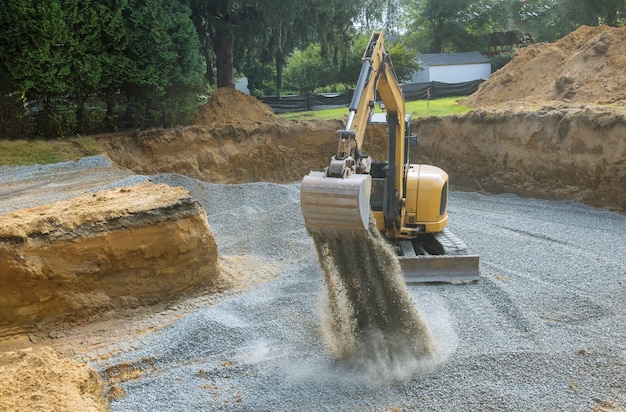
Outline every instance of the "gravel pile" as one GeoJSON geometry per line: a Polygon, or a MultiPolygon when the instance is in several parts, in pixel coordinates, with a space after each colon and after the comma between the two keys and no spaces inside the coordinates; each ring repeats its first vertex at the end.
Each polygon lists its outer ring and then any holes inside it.
{"type": "Polygon", "coordinates": [[[146,179],[186,187],[204,206],[221,255],[247,254],[283,262],[285,269],[277,279],[188,315],[170,327],[142,337],[142,341],[129,346],[136,348],[92,366],[102,371],[121,363],[144,371],[142,378],[119,384],[128,395],[112,403],[112,411],[162,411],[212,410],[258,411],[417,410],[424,411],[491,410],[587,411],[605,404],[626,407],[626,217],[575,203],[523,199],[510,195],[489,196],[455,192],[450,195],[450,227],[481,259],[481,281],[467,284],[411,284],[408,288],[415,305],[427,324],[445,360],[437,368],[401,382],[384,383],[333,360],[320,337],[322,275],[299,210],[299,186],[262,183],[235,185],[212,185],[177,175],[164,175],[126,177],[106,184],[119,185],[146,179]]]}
{"type": "Polygon", "coordinates": [[[113,404],[113,410],[293,410],[312,411],[409,409],[413,410],[588,410],[605,402],[626,406],[626,252],[626,217],[575,203],[523,199],[510,195],[486,196],[473,193],[451,193],[451,230],[467,242],[473,253],[481,254],[481,281],[469,284],[410,284],[409,291],[446,359],[438,369],[396,384],[382,383],[332,360],[320,337],[320,295],[324,293],[321,272],[299,210],[299,185],[254,184],[214,185],[175,175],[152,175],[152,181],[185,186],[204,205],[221,254],[249,254],[285,262],[287,269],[273,282],[200,311],[149,337],[143,349],[110,359],[104,367],[125,361],[146,370],[145,378],[122,385],[129,395],[113,404]]]}

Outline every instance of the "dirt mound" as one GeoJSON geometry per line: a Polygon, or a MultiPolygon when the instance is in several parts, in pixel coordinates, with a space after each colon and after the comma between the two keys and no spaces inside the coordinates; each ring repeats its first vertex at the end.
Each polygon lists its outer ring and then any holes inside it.
{"type": "Polygon", "coordinates": [[[555,101],[594,103],[613,103],[626,100],[626,27],[616,28],[605,26],[592,27],[584,26],[554,43],[542,43],[518,50],[511,62],[495,73],[471,96],[462,102],[472,107],[482,107],[498,105],[508,101],[538,102],[555,101]]]}
{"type": "Polygon", "coordinates": [[[288,122],[279,116],[275,115],[271,108],[254,97],[249,96],[233,88],[220,88],[215,90],[209,102],[199,108],[194,124],[206,126],[216,126],[247,123],[286,123],[288,122]]]}
{"type": "Polygon", "coordinates": [[[51,348],[45,347],[38,350],[28,349],[16,352],[7,352],[0,354],[0,411],[100,411],[108,409],[108,404],[104,401],[103,392],[104,388],[102,380],[96,371],[84,364],[64,359],[59,359],[51,348]]]}
{"type": "MultiPolygon", "coordinates": [[[[213,183],[226,184],[259,181],[282,183],[298,181],[312,170],[320,170],[327,165],[337,146],[336,131],[344,126],[339,121],[319,121],[317,122],[288,123],[237,124],[220,127],[200,126],[191,126],[174,130],[162,129],[139,132],[134,135],[106,137],[100,141],[113,161],[117,164],[142,174],[165,173],[177,173],[213,183]]],[[[377,139],[367,143],[367,152],[374,156],[383,151],[384,139],[377,139]]]]}
{"type": "Polygon", "coordinates": [[[144,183],[117,189],[110,189],[62,201],[14,211],[0,215],[3,224],[0,230],[0,280],[4,290],[0,298],[0,334],[5,327],[25,327],[69,317],[76,319],[110,310],[147,305],[174,298],[182,293],[207,284],[219,274],[216,243],[201,205],[189,196],[186,189],[148,183],[144,183]]]}

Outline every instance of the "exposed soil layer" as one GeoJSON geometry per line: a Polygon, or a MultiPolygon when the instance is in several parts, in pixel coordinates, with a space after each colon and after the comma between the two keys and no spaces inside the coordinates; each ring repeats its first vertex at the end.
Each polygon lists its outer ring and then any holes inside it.
{"type": "Polygon", "coordinates": [[[194,288],[203,286],[215,279],[218,273],[217,247],[203,208],[182,188],[146,183],[117,189],[110,189],[58,202],[10,212],[1,216],[3,224],[0,230],[0,280],[4,290],[0,298],[0,327],[32,326],[69,316],[78,319],[107,310],[143,306],[170,299],[194,288]]]}
{"type": "MultiPolygon", "coordinates": [[[[297,181],[312,170],[321,170],[335,153],[337,141],[335,132],[345,126],[339,121],[290,122],[272,113],[270,108],[255,98],[231,89],[218,89],[209,103],[200,109],[196,125],[177,129],[158,129],[139,132],[127,135],[103,136],[100,141],[113,161],[121,166],[142,174],[163,173],[178,173],[209,182],[226,184],[261,181],[281,183],[297,181]]],[[[368,133],[366,152],[376,158],[386,157],[386,138],[381,128],[372,128],[368,133]]]]}
{"type": "Polygon", "coordinates": [[[473,191],[481,191],[493,193],[514,193],[524,197],[565,200],[574,200],[594,206],[626,213],[626,112],[608,108],[581,105],[574,107],[546,106],[537,111],[528,111],[480,109],[461,116],[451,116],[443,118],[430,118],[419,121],[418,129],[421,136],[421,153],[430,161],[446,170],[451,175],[452,188],[473,191]]]}
{"type": "MultiPolygon", "coordinates": [[[[411,162],[435,164],[448,172],[453,190],[480,190],[493,193],[512,192],[521,196],[551,199],[570,199],[626,213],[626,192],[623,188],[626,174],[626,145],[623,137],[626,132],[626,110],[588,105],[549,105],[534,111],[529,110],[488,108],[475,110],[465,115],[440,118],[422,118],[414,121],[412,129],[418,132],[420,145],[411,152],[411,162]]],[[[320,170],[327,165],[336,148],[335,131],[344,127],[339,121],[292,123],[281,126],[265,123],[257,125],[195,126],[173,130],[153,130],[130,136],[115,136],[102,141],[112,159],[117,163],[138,173],[177,173],[214,183],[237,183],[264,181],[283,183],[298,181],[311,170],[320,170]]],[[[387,160],[387,129],[377,125],[368,129],[364,150],[377,160],[387,160]]]]}

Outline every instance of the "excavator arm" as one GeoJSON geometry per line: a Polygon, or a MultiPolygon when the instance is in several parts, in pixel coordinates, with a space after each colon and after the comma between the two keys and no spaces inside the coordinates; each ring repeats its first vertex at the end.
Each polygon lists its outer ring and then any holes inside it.
{"type": "Polygon", "coordinates": [[[370,181],[371,159],[362,152],[366,130],[375,107],[376,92],[378,92],[386,109],[390,130],[390,141],[394,148],[389,163],[394,166],[389,169],[384,197],[384,225],[387,231],[392,232],[396,231],[400,224],[399,218],[401,208],[403,168],[405,124],[404,119],[404,98],[395,74],[391,60],[384,46],[384,33],[374,31],[362,58],[362,66],[349,109],[349,114],[345,129],[337,131],[338,141],[337,153],[331,158],[329,165],[323,173],[313,172],[304,178],[301,196],[304,215],[308,231],[332,232],[350,230],[367,230],[369,211],[370,181]],[[339,177],[342,181],[333,179],[339,177]]]}

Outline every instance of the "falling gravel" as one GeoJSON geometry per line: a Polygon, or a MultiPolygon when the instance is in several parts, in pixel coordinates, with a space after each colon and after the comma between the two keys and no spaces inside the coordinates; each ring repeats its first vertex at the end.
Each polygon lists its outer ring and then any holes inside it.
{"type": "Polygon", "coordinates": [[[353,233],[312,234],[317,254],[323,273],[327,299],[322,324],[322,329],[326,344],[334,357],[368,375],[375,381],[382,382],[405,379],[436,364],[437,355],[431,334],[415,307],[405,286],[399,261],[376,227],[376,221],[370,216],[368,231],[353,233]]]}
{"type": "Polygon", "coordinates": [[[623,321],[626,315],[626,217],[575,203],[522,199],[512,195],[485,196],[473,193],[450,193],[450,228],[481,256],[481,281],[467,284],[408,284],[408,291],[429,332],[442,362],[436,368],[403,380],[385,381],[335,359],[324,343],[323,324],[327,304],[325,284],[311,238],[307,235],[299,208],[299,186],[258,183],[235,185],[213,185],[176,175],[151,175],[152,181],[184,186],[204,205],[221,254],[249,254],[282,261],[286,268],[277,280],[184,317],[177,324],[146,337],[143,348],[111,358],[98,367],[102,369],[126,361],[145,371],[142,379],[121,383],[128,396],[112,403],[113,411],[184,410],[327,411],[346,410],[559,410],[584,411],[603,405],[626,405],[626,333],[623,321]]]}

